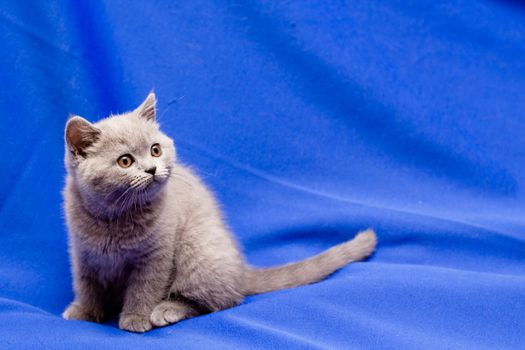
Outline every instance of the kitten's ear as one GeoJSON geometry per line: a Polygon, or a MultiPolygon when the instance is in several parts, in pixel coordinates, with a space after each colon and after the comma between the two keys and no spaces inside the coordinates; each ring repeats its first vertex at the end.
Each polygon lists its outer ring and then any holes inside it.
{"type": "Polygon", "coordinates": [[[137,114],[141,117],[144,118],[149,121],[155,121],[156,119],[156,98],[155,94],[152,90],[148,95],[144,102],[136,109],[137,114]]]}
{"type": "Polygon", "coordinates": [[[78,116],[72,116],[67,122],[65,130],[65,137],[67,145],[70,151],[75,155],[81,155],[82,157],[86,157],[85,149],[91,145],[99,138],[100,134],[100,130],[94,126],[86,120],[78,116]]]}

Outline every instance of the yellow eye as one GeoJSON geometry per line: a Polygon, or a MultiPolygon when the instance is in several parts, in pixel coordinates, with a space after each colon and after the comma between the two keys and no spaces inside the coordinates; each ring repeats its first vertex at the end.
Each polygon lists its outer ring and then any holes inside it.
{"type": "Polygon", "coordinates": [[[162,153],[162,152],[161,148],[159,144],[153,144],[151,148],[151,155],[155,157],[160,157],[162,153]]]}
{"type": "Polygon", "coordinates": [[[122,167],[123,168],[128,168],[133,164],[134,160],[132,156],[128,154],[127,154],[119,157],[117,161],[118,165],[122,167]]]}

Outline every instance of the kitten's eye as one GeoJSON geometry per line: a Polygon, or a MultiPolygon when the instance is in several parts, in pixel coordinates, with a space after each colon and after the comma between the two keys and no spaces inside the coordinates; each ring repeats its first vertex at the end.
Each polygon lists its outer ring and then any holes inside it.
{"type": "Polygon", "coordinates": [[[161,148],[159,144],[153,144],[151,148],[151,155],[155,157],[160,157],[162,153],[162,152],[161,148]]]}
{"type": "Polygon", "coordinates": [[[132,156],[128,154],[127,154],[119,157],[117,161],[118,165],[122,167],[123,168],[128,168],[133,164],[134,160],[132,156]]]}

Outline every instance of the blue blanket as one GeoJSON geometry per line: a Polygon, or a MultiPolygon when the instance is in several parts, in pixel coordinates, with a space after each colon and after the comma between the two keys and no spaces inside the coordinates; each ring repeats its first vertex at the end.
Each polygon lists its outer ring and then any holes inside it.
{"type": "Polygon", "coordinates": [[[398,349],[515,349],[525,344],[525,5],[519,1],[303,1],[85,1],[3,1],[0,5],[0,174],[0,348],[53,349],[202,349],[313,348],[398,349]],[[70,112],[93,120],[135,108],[152,88],[158,95],[160,124],[175,139],[180,160],[193,166],[214,191],[251,265],[270,266],[305,258],[352,237],[359,229],[375,228],[380,239],[377,253],[367,261],[351,264],[318,284],[250,297],[240,306],[139,335],[118,330],[114,320],[104,324],[62,320],[60,314],[73,297],[60,192],[63,184],[63,128],[70,112]]]}

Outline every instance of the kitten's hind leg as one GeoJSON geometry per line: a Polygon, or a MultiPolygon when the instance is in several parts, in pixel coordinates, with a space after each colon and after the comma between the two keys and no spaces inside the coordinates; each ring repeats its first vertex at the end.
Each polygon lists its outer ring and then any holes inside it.
{"type": "Polygon", "coordinates": [[[159,327],[165,326],[171,324],[176,323],[182,320],[200,315],[202,312],[196,307],[187,302],[180,300],[165,300],[160,303],[154,308],[150,317],[150,321],[154,326],[159,327]]]}

